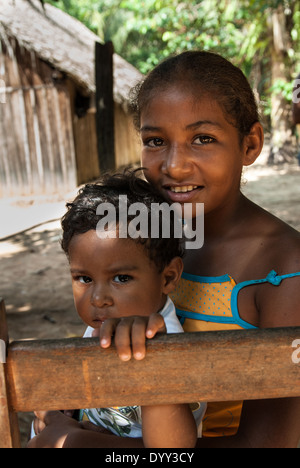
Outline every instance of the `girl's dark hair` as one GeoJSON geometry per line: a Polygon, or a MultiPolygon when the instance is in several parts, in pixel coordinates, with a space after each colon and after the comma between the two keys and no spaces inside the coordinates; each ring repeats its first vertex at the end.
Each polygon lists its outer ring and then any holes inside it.
{"type": "MultiPolygon", "coordinates": [[[[151,233],[151,224],[153,220],[151,214],[152,204],[159,204],[166,203],[166,200],[147,182],[136,174],[143,169],[133,170],[126,169],[123,173],[107,174],[94,184],[87,184],[81,189],[73,202],[67,204],[68,211],[64,216],[61,221],[63,233],[61,245],[68,257],[69,246],[73,236],[87,232],[90,230],[96,230],[98,222],[104,217],[96,213],[98,206],[103,203],[109,203],[114,206],[116,214],[116,222],[119,223],[119,195],[127,195],[128,208],[133,204],[138,202],[143,204],[147,209],[148,217],[148,232],[151,233]]],[[[152,238],[147,236],[143,238],[132,239],[132,241],[143,245],[145,248],[149,257],[156,265],[160,273],[171,261],[176,256],[183,257],[184,251],[182,243],[183,239],[175,238],[174,221],[171,216],[170,225],[170,236],[165,239],[162,235],[158,238],[152,238]]],[[[128,223],[135,217],[128,215],[128,223]]],[[[160,225],[162,220],[162,213],[159,219],[160,225]]],[[[160,226],[160,234],[162,230],[160,226]]]]}
{"type": "Polygon", "coordinates": [[[227,120],[238,129],[241,139],[249,133],[253,124],[259,121],[258,107],[252,90],[248,81],[242,71],[220,55],[214,53],[201,51],[190,51],[167,59],[159,65],[140,83],[131,91],[131,109],[134,115],[135,128],[140,129],[141,112],[153,97],[170,86],[181,85],[194,94],[196,99],[209,95],[218,101],[224,112],[227,120]]]}

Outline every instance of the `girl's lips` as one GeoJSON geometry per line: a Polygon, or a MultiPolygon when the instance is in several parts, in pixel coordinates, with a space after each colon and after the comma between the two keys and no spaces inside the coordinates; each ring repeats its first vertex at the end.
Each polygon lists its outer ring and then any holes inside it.
{"type": "Polygon", "coordinates": [[[169,199],[173,202],[185,203],[188,202],[192,201],[192,199],[204,189],[204,186],[201,186],[187,185],[185,186],[165,186],[164,189],[166,192],[169,199]]]}

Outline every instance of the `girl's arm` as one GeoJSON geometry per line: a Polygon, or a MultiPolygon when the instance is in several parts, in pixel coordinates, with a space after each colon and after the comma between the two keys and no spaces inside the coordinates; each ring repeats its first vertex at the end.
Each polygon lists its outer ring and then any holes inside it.
{"type": "Polygon", "coordinates": [[[143,440],[144,446],[147,448],[194,448],[197,441],[197,429],[195,421],[189,406],[187,405],[163,405],[161,406],[146,406],[142,407],[142,418],[143,440]]]}
{"type": "Polygon", "coordinates": [[[285,399],[278,399],[254,401],[244,401],[241,423],[238,432],[235,436],[215,438],[216,437],[198,439],[197,448],[296,448],[299,442],[300,432],[300,398],[287,398],[285,399]]]}

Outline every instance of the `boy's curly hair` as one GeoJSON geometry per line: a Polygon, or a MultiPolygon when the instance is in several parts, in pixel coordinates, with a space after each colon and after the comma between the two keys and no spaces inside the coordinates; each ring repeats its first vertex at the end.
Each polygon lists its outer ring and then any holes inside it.
{"type": "MultiPolygon", "coordinates": [[[[62,248],[68,256],[70,243],[73,236],[87,232],[90,230],[96,230],[98,223],[103,216],[96,213],[98,206],[103,203],[110,203],[115,207],[117,225],[119,220],[119,195],[127,195],[128,207],[134,203],[140,202],[147,208],[148,216],[148,232],[151,233],[151,207],[152,203],[161,204],[167,201],[147,182],[137,174],[143,170],[141,169],[135,170],[125,169],[124,173],[107,174],[93,184],[86,184],[79,192],[74,201],[66,205],[68,210],[61,220],[63,234],[61,244],[62,248]]],[[[155,263],[160,273],[170,262],[176,256],[183,257],[184,253],[183,243],[183,239],[174,238],[174,220],[171,215],[170,224],[170,238],[164,238],[160,235],[159,238],[141,237],[131,240],[144,246],[150,259],[155,263]]],[[[128,223],[132,220],[133,216],[127,215],[128,223]]],[[[159,223],[162,224],[162,213],[160,213],[159,223]]],[[[160,233],[162,230],[160,225],[160,233]]]]}

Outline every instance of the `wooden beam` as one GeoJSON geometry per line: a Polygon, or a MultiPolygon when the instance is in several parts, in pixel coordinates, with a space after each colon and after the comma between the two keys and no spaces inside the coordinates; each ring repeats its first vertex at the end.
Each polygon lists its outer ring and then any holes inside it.
{"type": "Polygon", "coordinates": [[[102,173],[107,171],[114,170],[116,166],[115,158],[114,127],[114,107],[113,84],[113,56],[114,50],[112,42],[109,42],[103,45],[97,42],[95,44],[95,64],[96,100],[96,128],[98,147],[99,166],[102,173]]]}
{"type": "Polygon", "coordinates": [[[300,397],[300,366],[292,362],[293,341],[300,338],[300,328],[280,329],[194,333],[160,336],[148,342],[146,359],[141,361],[120,362],[114,347],[107,350],[100,349],[97,339],[77,339],[12,343],[8,349],[7,368],[9,384],[10,402],[14,411],[50,410],[114,406],[177,403],[200,401],[218,401],[300,397]]]}
{"type": "Polygon", "coordinates": [[[6,347],[8,343],[8,335],[4,302],[0,297],[0,338],[1,342],[0,377],[0,448],[12,448],[20,446],[19,428],[18,423],[17,416],[11,409],[9,394],[7,389],[6,358],[6,347]]]}

